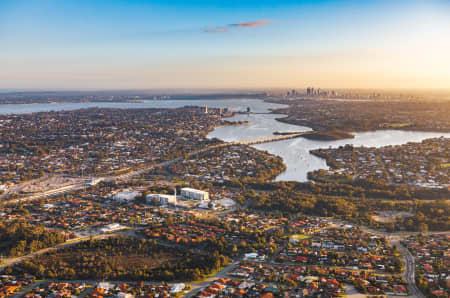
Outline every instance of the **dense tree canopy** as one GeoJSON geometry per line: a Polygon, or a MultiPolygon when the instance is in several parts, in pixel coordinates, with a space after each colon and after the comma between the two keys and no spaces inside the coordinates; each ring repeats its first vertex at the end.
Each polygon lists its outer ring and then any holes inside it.
{"type": "Polygon", "coordinates": [[[64,241],[64,237],[63,233],[46,229],[42,226],[33,226],[20,221],[12,222],[8,222],[0,222],[0,253],[9,256],[16,257],[39,250],[44,248],[53,246],[64,241]]]}

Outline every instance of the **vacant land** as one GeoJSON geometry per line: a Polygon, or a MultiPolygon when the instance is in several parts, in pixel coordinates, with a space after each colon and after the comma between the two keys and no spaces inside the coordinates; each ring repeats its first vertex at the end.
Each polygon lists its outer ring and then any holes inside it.
{"type": "Polygon", "coordinates": [[[389,222],[394,222],[398,219],[400,218],[404,219],[405,218],[412,217],[414,214],[410,212],[404,211],[381,211],[383,212],[378,212],[372,216],[372,217],[375,221],[384,223],[389,222]]]}
{"type": "Polygon", "coordinates": [[[58,279],[97,280],[101,279],[118,280],[164,280],[168,281],[179,280],[197,280],[219,268],[227,261],[225,257],[216,254],[212,255],[196,254],[173,247],[164,246],[153,241],[128,237],[118,237],[104,240],[94,240],[88,241],[50,253],[38,256],[34,259],[25,261],[16,266],[13,270],[19,272],[24,271],[34,275],[39,278],[58,279]]]}

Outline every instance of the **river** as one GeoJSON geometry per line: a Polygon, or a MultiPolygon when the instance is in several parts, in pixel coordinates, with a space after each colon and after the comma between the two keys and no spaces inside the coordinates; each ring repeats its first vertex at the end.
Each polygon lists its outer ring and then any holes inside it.
{"type": "Polygon", "coordinates": [[[138,109],[147,108],[177,108],[190,105],[202,106],[206,106],[215,108],[224,107],[237,111],[245,111],[248,106],[252,111],[257,113],[266,112],[272,108],[284,107],[285,106],[271,103],[265,103],[260,100],[254,99],[230,99],[228,100],[144,100],[137,102],[90,102],[76,103],[32,104],[6,105],[0,105],[0,114],[21,114],[39,112],[83,109],[95,107],[108,108],[134,108],[138,109]]]}
{"type": "MultiPolygon", "coordinates": [[[[325,160],[308,153],[311,149],[326,148],[330,147],[335,148],[343,145],[350,144],[355,146],[378,147],[405,144],[409,142],[419,142],[425,139],[443,136],[450,138],[450,133],[426,132],[391,130],[379,130],[377,131],[354,133],[355,138],[335,141],[320,141],[310,140],[303,138],[298,138],[263,144],[254,145],[254,147],[282,157],[287,167],[286,171],[279,175],[276,179],[278,181],[307,181],[307,173],[319,169],[328,169],[325,160]]],[[[238,141],[261,138],[267,136],[272,136],[274,131],[287,132],[305,131],[312,130],[308,127],[286,124],[275,120],[284,115],[266,114],[252,114],[250,115],[237,115],[226,120],[235,121],[250,121],[249,125],[231,126],[218,127],[207,136],[211,138],[215,137],[227,141],[238,141]]]]}
{"type": "MultiPolygon", "coordinates": [[[[155,101],[151,100],[133,103],[115,103],[109,102],[77,103],[36,104],[14,105],[0,105],[0,114],[19,114],[35,112],[69,110],[94,107],[117,108],[174,108],[192,105],[214,107],[226,107],[236,111],[244,111],[249,107],[251,112],[263,114],[238,114],[225,120],[236,121],[249,121],[248,125],[218,127],[207,136],[211,138],[217,138],[227,141],[240,141],[272,136],[274,131],[287,132],[295,132],[312,130],[308,127],[292,125],[275,120],[284,115],[266,114],[272,109],[284,107],[284,105],[264,102],[256,99],[230,99],[228,100],[167,100],[155,101]]],[[[443,136],[450,139],[450,133],[401,131],[397,130],[379,130],[368,132],[354,133],[355,138],[335,141],[317,141],[299,138],[257,145],[253,147],[282,157],[287,169],[276,178],[277,181],[307,181],[307,173],[319,169],[328,169],[325,161],[308,153],[312,149],[334,147],[350,144],[357,146],[378,147],[390,145],[399,145],[411,142],[419,142],[425,139],[443,136]]]]}

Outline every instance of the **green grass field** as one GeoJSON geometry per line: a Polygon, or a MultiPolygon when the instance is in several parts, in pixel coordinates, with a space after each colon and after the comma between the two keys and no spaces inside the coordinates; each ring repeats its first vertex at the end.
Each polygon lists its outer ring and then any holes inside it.
{"type": "Polygon", "coordinates": [[[410,125],[409,123],[393,123],[388,126],[395,128],[406,127],[410,125]]]}
{"type": "Polygon", "coordinates": [[[294,234],[290,236],[290,238],[296,241],[306,240],[311,238],[310,236],[302,234],[294,234]]]}

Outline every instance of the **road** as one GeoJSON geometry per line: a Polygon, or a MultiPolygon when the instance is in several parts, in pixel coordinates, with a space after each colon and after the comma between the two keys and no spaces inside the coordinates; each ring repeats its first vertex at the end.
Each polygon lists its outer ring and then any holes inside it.
{"type": "Polygon", "coordinates": [[[80,190],[86,187],[88,185],[85,183],[75,183],[77,184],[73,184],[62,187],[47,191],[35,194],[30,196],[26,196],[15,199],[2,202],[0,202],[0,205],[16,204],[22,202],[37,200],[42,198],[54,196],[75,191],[80,190]]]}

